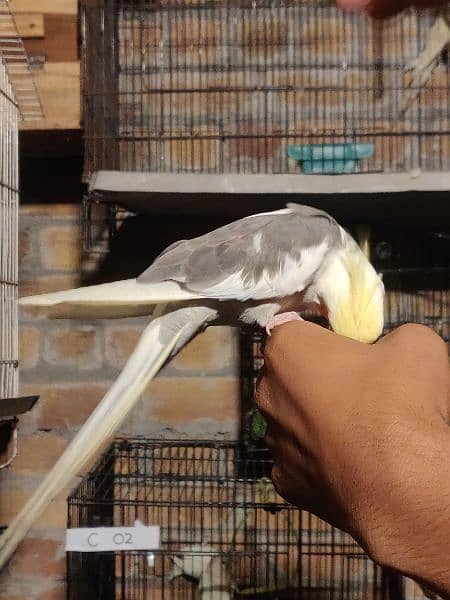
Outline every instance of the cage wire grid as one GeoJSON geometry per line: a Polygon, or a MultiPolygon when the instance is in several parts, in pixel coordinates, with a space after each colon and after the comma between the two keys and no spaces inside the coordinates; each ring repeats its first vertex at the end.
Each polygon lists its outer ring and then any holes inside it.
{"type": "Polygon", "coordinates": [[[450,166],[450,74],[448,56],[444,51],[425,86],[416,86],[417,97],[405,112],[401,107],[412,82],[407,68],[424,49],[426,36],[437,15],[408,12],[381,25],[360,14],[344,13],[327,1],[253,0],[218,0],[210,3],[197,0],[82,0],[83,113],[86,147],[85,177],[100,169],[165,172],[240,173],[299,173],[298,162],[287,157],[288,144],[373,143],[373,157],[359,162],[358,172],[400,172],[414,169],[448,171],[450,166]]]}
{"type": "Polygon", "coordinates": [[[30,68],[27,54],[14,17],[9,4],[9,0],[0,0],[0,53],[10,82],[14,91],[14,96],[18,106],[21,119],[25,122],[39,120],[44,117],[43,111],[38,92],[30,68]]]}
{"type": "Polygon", "coordinates": [[[211,441],[154,441],[135,439],[116,441],[95,472],[88,477],[69,501],[69,527],[101,524],[132,525],[135,519],[161,525],[162,549],[149,554],[145,552],[89,554],[68,553],[69,597],[138,599],[237,598],[370,598],[379,599],[388,598],[388,581],[380,569],[369,560],[349,536],[330,527],[316,518],[287,504],[276,494],[270,481],[258,475],[263,463],[269,466],[267,455],[256,450],[243,456],[238,443],[211,441]],[[193,561],[204,565],[204,570],[215,575],[207,581],[216,590],[213,596],[205,581],[196,582],[190,575],[194,572],[193,561]],[[203,585],[203,596],[196,588],[203,585]]]}
{"type": "Polygon", "coordinates": [[[18,391],[18,319],[17,308],[18,286],[18,107],[5,65],[0,55],[0,225],[1,229],[0,238],[0,398],[8,398],[16,396],[18,391]]]}

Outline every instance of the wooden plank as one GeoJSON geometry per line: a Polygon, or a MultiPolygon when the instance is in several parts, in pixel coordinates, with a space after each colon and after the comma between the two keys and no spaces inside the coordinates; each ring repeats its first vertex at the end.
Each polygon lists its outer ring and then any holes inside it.
{"type": "Polygon", "coordinates": [[[32,121],[21,124],[21,128],[29,130],[56,129],[78,129],[80,125],[80,64],[77,60],[71,62],[45,63],[43,70],[34,71],[34,76],[37,89],[42,105],[45,119],[38,121],[32,121]]]}
{"type": "Polygon", "coordinates": [[[37,8],[41,13],[52,13],[76,15],[78,10],[78,0],[10,0],[10,6],[13,13],[25,13],[36,12],[37,8]]]}
{"type": "Polygon", "coordinates": [[[32,57],[36,55],[45,56],[45,60],[49,62],[69,62],[79,60],[77,18],[75,15],[56,14],[43,14],[44,19],[45,37],[42,39],[25,39],[24,43],[28,56],[32,57]]]}
{"type": "Polygon", "coordinates": [[[43,38],[45,34],[44,25],[44,15],[39,13],[21,13],[14,16],[15,21],[18,31],[19,36],[23,38],[43,38]]]}

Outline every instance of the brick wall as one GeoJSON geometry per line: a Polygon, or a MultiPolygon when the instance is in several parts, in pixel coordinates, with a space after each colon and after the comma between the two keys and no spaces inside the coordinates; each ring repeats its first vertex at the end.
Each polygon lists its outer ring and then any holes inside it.
{"type": "MultiPolygon", "coordinates": [[[[11,468],[0,472],[0,525],[6,525],[25,502],[100,400],[118,374],[141,332],[145,319],[134,319],[99,321],[50,321],[37,318],[22,310],[20,331],[21,389],[22,394],[40,394],[40,400],[33,411],[20,421],[19,453],[11,468]]],[[[238,346],[236,333],[231,328],[210,328],[176,358],[146,390],[144,397],[121,429],[122,433],[172,436],[210,437],[223,436],[232,437],[236,434],[239,414],[238,346]]],[[[79,207],[72,205],[22,206],[20,225],[20,296],[66,289],[80,284],[83,261],[80,242],[79,207]]],[[[62,494],[44,514],[16,553],[0,583],[0,597],[4,600],[59,600],[65,598],[65,557],[63,541],[66,524],[66,494],[62,494]]]]}

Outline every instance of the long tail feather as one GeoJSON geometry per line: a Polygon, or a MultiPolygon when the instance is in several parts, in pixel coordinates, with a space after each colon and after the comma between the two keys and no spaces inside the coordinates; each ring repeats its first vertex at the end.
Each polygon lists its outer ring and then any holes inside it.
{"type": "Polygon", "coordinates": [[[51,318],[119,318],[131,316],[148,315],[152,313],[152,308],[156,304],[188,301],[198,299],[197,295],[182,289],[177,283],[172,281],[157,283],[141,283],[134,279],[129,279],[104,284],[89,286],[51,293],[25,297],[19,300],[20,305],[37,309],[39,313],[51,318]]]}
{"type": "Polygon", "coordinates": [[[46,476],[36,491],[0,538],[0,570],[8,560],[18,545],[43,511],[50,503],[92,459],[102,448],[122,422],[135,404],[145,387],[156,374],[183,339],[187,331],[189,338],[192,333],[192,324],[185,320],[179,320],[162,336],[160,331],[163,323],[167,322],[168,314],[148,324],[144,331],[135,350],[116,381],[54,466],[46,476]]]}

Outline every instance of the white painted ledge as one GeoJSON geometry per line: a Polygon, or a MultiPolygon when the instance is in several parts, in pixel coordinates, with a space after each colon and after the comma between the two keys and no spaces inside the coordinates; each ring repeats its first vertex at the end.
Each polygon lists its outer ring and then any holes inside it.
{"type": "Polygon", "coordinates": [[[286,195],[305,194],[359,194],[392,193],[414,191],[441,192],[450,190],[450,172],[425,172],[415,171],[408,173],[386,174],[308,175],[283,175],[261,174],[252,175],[240,174],[185,174],[103,171],[98,171],[92,176],[89,188],[90,192],[105,194],[155,195],[166,194],[278,194],[286,195]]]}

